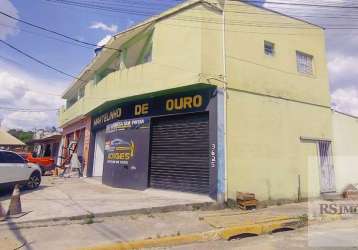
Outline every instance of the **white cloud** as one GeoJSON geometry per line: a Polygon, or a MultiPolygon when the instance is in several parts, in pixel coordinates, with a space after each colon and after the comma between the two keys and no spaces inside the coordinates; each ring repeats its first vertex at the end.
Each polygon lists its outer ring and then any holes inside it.
{"type": "Polygon", "coordinates": [[[3,71],[1,72],[0,73],[0,104],[12,104],[16,102],[16,100],[23,98],[26,92],[26,89],[24,81],[12,75],[9,72],[3,71]]]}
{"type": "Polygon", "coordinates": [[[329,57],[328,67],[330,76],[330,82],[334,83],[334,87],[339,88],[347,87],[348,86],[353,87],[357,87],[358,71],[357,73],[358,57],[350,56],[346,54],[336,54],[329,57]]]}
{"type": "Polygon", "coordinates": [[[106,35],[102,40],[97,43],[97,46],[100,47],[106,45],[112,37],[111,35],[106,35]]]}
{"type": "MultiPolygon", "coordinates": [[[[0,25],[1,23],[0,30],[0,39],[6,39],[8,36],[16,34],[18,32],[16,28],[17,21],[9,18],[3,15],[0,15],[0,25]]],[[[0,0],[0,10],[6,13],[15,17],[18,17],[18,12],[17,10],[12,3],[8,0],[0,0]]]]}
{"type": "Polygon", "coordinates": [[[1,126],[7,128],[16,128],[30,130],[36,128],[42,128],[52,126],[57,126],[57,112],[53,109],[58,109],[64,102],[58,94],[62,92],[63,84],[50,80],[47,81],[43,79],[35,78],[16,68],[8,68],[0,67],[0,107],[4,107],[41,110],[50,110],[52,111],[38,112],[30,112],[8,111],[0,108],[0,114],[1,126]]]}
{"type": "Polygon", "coordinates": [[[12,112],[6,116],[2,121],[2,125],[7,128],[13,128],[17,129],[32,130],[35,128],[42,128],[56,126],[54,122],[57,118],[57,113],[55,112],[51,113],[47,112],[12,112]]]}
{"type": "Polygon", "coordinates": [[[95,22],[89,27],[92,29],[100,29],[104,31],[112,33],[116,33],[118,30],[118,26],[113,24],[111,25],[104,24],[103,22],[95,22]]]}
{"type": "Polygon", "coordinates": [[[332,94],[332,104],[333,108],[339,111],[350,114],[358,116],[358,90],[354,88],[342,88],[335,90],[332,94]]]}
{"type": "Polygon", "coordinates": [[[331,73],[334,74],[343,74],[349,72],[354,72],[357,68],[358,62],[358,58],[349,56],[347,55],[338,55],[336,56],[331,58],[328,64],[328,67],[331,73]]]}

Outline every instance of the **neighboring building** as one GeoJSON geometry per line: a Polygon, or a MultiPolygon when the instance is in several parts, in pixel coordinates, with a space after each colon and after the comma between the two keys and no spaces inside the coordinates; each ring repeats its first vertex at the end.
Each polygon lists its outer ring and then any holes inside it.
{"type": "Polygon", "coordinates": [[[36,129],[35,131],[32,139],[36,140],[39,139],[47,138],[53,136],[57,136],[55,135],[61,134],[62,131],[59,130],[55,128],[50,128],[46,129],[36,129]]]}
{"type": "Polygon", "coordinates": [[[218,200],[235,199],[237,191],[254,192],[259,200],[282,199],[294,200],[298,197],[317,197],[322,193],[335,191],[333,164],[329,161],[331,154],[332,128],[328,76],[326,63],[324,30],[317,26],[268,10],[237,1],[220,1],[216,4],[211,1],[189,1],[114,36],[79,76],[82,81],[76,81],[63,93],[68,105],[60,113],[60,124],[67,138],[74,131],[83,131],[84,144],[85,175],[102,177],[104,183],[113,186],[143,189],[150,187],[204,193],[218,200]],[[315,168],[310,168],[310,156],[324,158],[315,168]],[[333,174],[320,176],[327,169],[333,174]]]}
{"type": "Polygon", "coordinates": [[[72,152],[76,151],[79,157],[83,167],[84,171],[83,170],[84,176],[87,176],[87,169],[89,158],[89,150],[91,130],[91,118],[87,116],[86,118],[80,116],[79,120],[75,120],[63,127],[63,137],[60,144],[59,155],[60,157],[58,158],[57,165],[60,166],[66,161],[72,152]]]}
{"type": "Polygon", "coordinates": [[[349,184],[358,184],[358,117],[353,116],[335,111],[333,111],[333,131],[334,145],[333,143],[334,155],[335,170],[337,185],[337,193],[343,193],[349,184]]]}
{"type": "Polygon", "coordinates": [[[62,135],[57,133],[52,133],[52,135],[44,137],[40,139],[34,139],[26,143],[33,148],[32,154],[27,154],[26,159],[30,162],[38,164],[41,168],[43,173],[49,170],[51,170],[57,165],[57,161],[59,157],[60,146],[62,135]]]}
{"type": "Polygon", "coordinates": [[[17,151],[21,151],[25,148],[26,144],[21,141],[7,132],[3,130],[0,129],[0,149],[3,149],[17,151]]]}

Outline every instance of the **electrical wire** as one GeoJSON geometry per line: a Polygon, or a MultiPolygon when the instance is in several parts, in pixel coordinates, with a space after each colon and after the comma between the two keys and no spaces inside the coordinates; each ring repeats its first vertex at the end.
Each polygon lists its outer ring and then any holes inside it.
{"type": "Polygon", "coordinates": [[[251,3],[261,3],[273,5],[295,6],[309,7],[324,8],[330,8],[347,9],[351,9],[358,10],[358,6],[356,5],[349,5],[351,6],[345,5],[335,5],[319,4],[305,3],[289,2],[263,1],[265,2],[254,0],[241,0],[242,2],[250,4],[251,3]]]}
{"type": "MultiPolygon", "coordinates": [[[[228,25],[235,25],[251,27],[277,28],[281,28],[304,29],[314,29],[303,25],[298,25],[295,23],[281,23],[283,22],[277,23],[265,24],[262,22],[256,22],[247,23],[240,21],[230,20],[226,20],[228,25]]],[[[83,2],[63,0],[46,0],[49,1],[55,1],[59,3],[64,4],[70,5],[79,4],[78,7],[83,7],[95,9],[99,9],[109,11],[119,12],[123,12],[129,13],[122,9],[116,9],[109,6],[102,5],[88,4],[84,4],[83,2]]],[[[217,20],[205,18],[195,17],[186,16],[188,17],[177,17],[173,19],[192,22],[201,22],[210,23],[223,24],[219,19],[215,19],[217,20]]],[[[358,27],[351,27],[343,26],[345,27],[337,26],[330,27],[324,27],[327,29],[332,29],[336,30],[343,29],[341,30],[354,29],[358,29],[358,27]]],[[[138,12],[133,14],[149,16],[153,14],[145,14],[138,12]]],[[[321,7],[324,5],[320,5],[321,7]]],[[[234,12],[236,11],[231,11],[234,12]]]]}
{"type": "Polygon", "coordinates": [[[5,40],[0,39],[0,42],[12,49],[23,55],[40,64],[57,72],[62,74],[80,81],[84,81],[83,80],[77,77],[67,73],[48,64],[44,62],[39,59],[36,58],[17,48],[9,43],[4,41],[5,40]]]}
{"type": "Polygon", "coordinates": [[[50,109],[33,109],[17,107],[8,107],[0,106],[0,110],[2,110],[14,112],[57,112],[61,109],[58,108],[50,109]]]}
{"type": "Polygon", "coordinates": [[[26,29],[10,25],[3,23],[0,22],[0,26],[7,27],[17,31],[22,31],[26,33],[32,34],[33,35],[42,37],[57,41],[68,44],[84,48],[88,49],[92,49],[92,47],[85,45],[69,41],[46,35],[41,33],[26,29]]]}
{"type": "Polygon", "coordinates": [[[105,46],[98,46],[97,44],[86,42],[70,36],[64,34],[41,26],[37,25],[34,24],[23,20],[15,17],[11,15],[4,12],[0,11],[0,14],[5,16],[9,18],[25,24],[44,31],[61,36],[70,40],[80,43],[95,47],[100,47],[113,50],[120,51],[118,49],[105,46]]]}

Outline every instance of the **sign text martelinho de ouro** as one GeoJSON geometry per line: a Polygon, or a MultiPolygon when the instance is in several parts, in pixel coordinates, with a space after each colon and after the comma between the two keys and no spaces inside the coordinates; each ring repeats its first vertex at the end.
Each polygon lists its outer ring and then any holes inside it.
{"type": "Polygon", "coordinates": [[[212,95],[213,90],[207,91],[209,90],[203,91],[193,91],[189,93],[184,93],[167,96],[154,97],[148,100],[129,103],[124,103],[117,106],[98,116],[93,118],[93,129],[98,129],[117,120],[135,118],[135,117],[154,116],[159,115],[192,112],[204,111],[208,104],[212,95]]]}

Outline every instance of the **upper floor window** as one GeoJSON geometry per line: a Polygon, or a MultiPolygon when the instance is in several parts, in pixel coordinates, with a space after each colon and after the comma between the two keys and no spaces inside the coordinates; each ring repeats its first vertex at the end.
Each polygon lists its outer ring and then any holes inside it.
{"type": "Polygon", "coordinates": [[[143,63],[151,62],[152,60],[152,45],[151,43],[145,52],[143,56],[143,63]]]}
{"type": "Polygon", "coordinates": [[[81,86],[78,91],[78,99],[80,99],[84,97],[85,93],[85,86],[81,86]]]}
{"type": "Polygon", "coordinates": [[[302,52],[296,51],[296,55],[297,67],[298,72],[304,74],[309,75],[313,75],[313,56],[310,55],[302,52]]]}
{"type": "Polygon", "coordinates": [[[274,56],[275,52],[275,47],[274,43],[266,41],[264,41],[264,53],[269,56],[274,56]]]}
{"type": "Polygon", "coordinates": [[[77,97],[72,97],[66,100],[66,108],[68,109],[69,108],[77,102],[78,97],[76,96],[77,97]]]}

